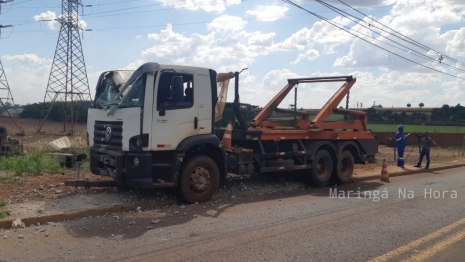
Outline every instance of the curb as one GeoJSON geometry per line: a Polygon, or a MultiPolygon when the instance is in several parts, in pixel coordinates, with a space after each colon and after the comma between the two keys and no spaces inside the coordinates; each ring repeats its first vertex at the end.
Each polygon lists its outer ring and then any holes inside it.
{"type": "MultiPolygon", "coordinates": [[[[409,175],[421,173],[438,171],[443,170],[457,168],[465,166],[465,164],[454,164],[456,165],[445,166],[433,168],[428,169],[427,171],[424,169],[413,170],[411,171],[397,172],[390,174],[389,173],[389,177],[395,177],[409,175]]],[[[354,182],[358,182],[371,180],[380,179],[380,175],[371,175],[373,176],[368,176],[354,179],[354,182]]]]}
{"type": "MultiPolygon", "coordinates": [[[[151,202],[142,202],[104,207],[95,208],[80,210],[72,210],[64,212],[19,218],[19,217],[0,220],[0,229],[10,229],[13,221],[20,218],[26,227],[36,223],[45,224],[48,222],[60,222],[92,216],[102,216],[108,213],[120,213],[132,211],[135,211],[137,207],[141,207],[142,210],[146,210],[179,204],[180,202],[175,199],[168,199],[151,202]]],[[[233,196],[238,197],[246,196],[252,194],[279,192],[286,191],[292,189],[298,189],[305,188],[302,186],[293,186],[289,186],[276,188],[270,187],[271,188],[253,189],[249,191],[225,192],[219,193],[213,196],[211,200],[218,200],[230,198],[233,196]]]]}
{"type": "MultiPolygon", "coordinates": [[[[43,224],[50,222],[60,222],[92,216],[102,216],[108,213],[122,213],[136,210],[137,207],[141,207],[142,210],[152,209],[179,204],[179,201],[174,199],[167,199],[154,202],[142,202],[106,207],[71,211],[20,218],[23,223],[27,226],[38,223],[43,224]]],[[[306,188],[306,185],[292,185],[290,186],[275,188],[271,187],[269,188],[253,189],[249,191],[225,192],[219,193],[213,196],[211,200],[219,200],[229,198],[233,196],[240,197],[254,194],[278,192],[287,191],[293,189],[301,189],[306,188]]],[[[424,169],[410,171],[393,173],[388,176],[392,177],[405,176],[420,173],[425,173],[424,169]]],[[[9,218],[0,220],[0,229],[10,229],[13,221],[19,218],[9,218]]],[[[455,165],[438,167],[429,169],[428,172],[432,172],[437,171],[461,167],[465,166],[465,164],[457,164],[455,165]]],[[[358,178],[354,178],[353,182],[359,182],[379,179],[379,175],[358,178]]]]}

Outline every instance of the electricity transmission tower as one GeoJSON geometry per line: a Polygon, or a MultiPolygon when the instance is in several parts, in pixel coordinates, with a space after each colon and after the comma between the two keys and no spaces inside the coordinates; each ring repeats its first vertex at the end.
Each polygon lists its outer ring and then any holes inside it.
{"type": "MultiPolygon", "coordinates": [[[[1,60],[0,61],[0,105],[2,110],[4,110],[6,114],[10,117],[16,126],[20,131],[21,135],[25,135],[23,128],[17,123],[11,114],[10,109],[14,110],[17,116],[19,115],[16,108],[16,104],[15,103],[11,92],[1,60]]],[[[1,29],[3,28],[12,27],[12,25],[1,25],[0,23],[0,39],[1,37],[1,29]]],[[[9,0],[6,1],[0,1],[0,16],[1,14],[1,4],[9,2],[13,2],[9,0]]]]}
{"type": "Polygon", "coordinates": [[[62,115],[63,127],[63,132],[74,133],[74,129],[78,118],[79,108],[85,106],[87,101],[91,101],[91,97],[84,58],[81,42],[80,32],[82,29],[79,22],[79,6],[82,6],[81,0],[62,0],[62,16],[54,20],[61,24],[60,30],[52,66],[44,99],[42,118],[37,127],[37,133],[39,133],[51,112],[58,112],[62,115]],[[54,109],[55,105],[59,109],[54,109]]]}

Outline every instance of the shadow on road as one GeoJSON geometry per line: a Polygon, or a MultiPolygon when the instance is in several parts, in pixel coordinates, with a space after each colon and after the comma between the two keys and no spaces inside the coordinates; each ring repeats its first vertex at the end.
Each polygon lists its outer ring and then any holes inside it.
{"type": "MultiPolygon", "coordinates": [[[[281,192],[277,186],[276,191],[266,194],[258,194],[251,191],[249,196],[235,197],[198,204],[186,205],[180,204],[140,213],[134,212],[119,214],[107,214],[104,216],[91,219],[83,219],[71,221],[63,224],[66,230],[71,236],[78,238],[89,238],[96,237],[119,240],[134,239],[150,231],[161,232],[165,236],[170,226],[181,225],[191,222],[192,220],[204,217],[217,218],[226,210],[237,205],[289,198],[305,195],[316,197],[330,197],[330,190],[336,189],[347,193],[355,191],[364,191],[377,190],[386,184],[374,181],[365,181],[340,186],[336,185],[322,188],[317,188],[311,185],[297,187],[292,190],[281,192]]],[[[159,196],[160,191],[150,190],[136,190],[135,193],[146,198],[155,198],[159,196]]],[[[266,182],[271,184],[284,180],[280,176],[272,178],[266,182]]]]}

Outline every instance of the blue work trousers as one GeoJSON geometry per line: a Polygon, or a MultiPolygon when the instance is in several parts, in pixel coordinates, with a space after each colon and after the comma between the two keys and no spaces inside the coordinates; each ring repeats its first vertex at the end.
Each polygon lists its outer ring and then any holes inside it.
{"type": "Polygon", "coordinates": [[[428,149],[422,149],[420,153],[420,158],[418,163],[417,166],[421,166],[422,161],[424,156],[426,156],[426,167],[424,168],[428,169],[430,164],[430,150],[428,149]]]}
{"type": "Polygon", "coordinates": [[[397,145],[397,155],[398,153],[397,162],[397,166],[402,167],[404,167],[404,158],[403,160],[405,146],[403,145],[397,145]]]}

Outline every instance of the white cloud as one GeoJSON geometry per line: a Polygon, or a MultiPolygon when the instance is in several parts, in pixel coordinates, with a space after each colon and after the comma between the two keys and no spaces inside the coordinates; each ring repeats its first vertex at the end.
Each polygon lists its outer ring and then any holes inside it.
{"type": "Polygon", "coordinates": [[[449,31],[450,34],[454,36],[448,41],[445,49],[447,53],[451,54],[452,56],[456,55],[457,56],[465,57],[465,27],[463,27],[459,30],[449,31]]]}
{"type": "Polygon", "coordinates": [[[1,58],[7,61],[8,66],[4,68],[7,76],[10,88],[16,103],[21,104],[40,102],[43,98],[45,93],[48,79],[50,72],[51,63],[52,61],[48,59],[39,57],[34,54],[25,54],[21,55],[6,55],[1,58]]]}
{"type": "MultiPolygon", "coordinates": [[[[211,67],[220,72],[236,71],[248,66],[249,70],[241,74],[241,101],[263,106],[287,83],[287,79],[297,77],[304,71],[295,65],[343,51],[345,55],[336,58],[332,67],[342,67],[340,73],[325,65],[320,68],[312,65],[313,71],[316,67],[320,72],[302,76],[342,75],[353,74],[358,80],[351,93],[351,103],[361,102],[366,106],[371,105],[373,101],[386,107],[404,105],[408,103],[416,104],[423,102],[429,105],[448,103],[447,99],[465,99],[459,88],[464,85],[454,82],[442,85],[444,76],[403,60],[380,49],[360,40],[323,21],[319,21],[307,28],[296,29],[289,35],[284,31],[249,31],[248,28],[254,26],[253,22],[246,23],[242,18],[228,14],[219,16],[206,26],[207,31],[192,33],[181,33],[170,24],[164,29],[148,35],[148,39],[154,42],[153,46],[142,51],[140,59],[130,64],[127,68],[135,68],[146,61],[211,67]],[[282,69],[282,64],[290,63],[290,69],[282,69]],[[291,51],[299,51],[294,56],[286,55],[291,51]],[[356,68],[356,72],[348,73],[348,68],[356,68]]],[[[445,31],[431,21],[431,26],[421,27],[414,31],[409,31],[409,26],[401,26],[409,36],[420,42],[453,56],[465,55],[465,28],[445,31]]],[[[323,84],[299,85],[299,97],[310,97],[297,103],[299,107],[320,108],[341,85],[337,83],[321,83],[323,84]]],[[[345,18],[335,17],[331,20],[361,32],[378,37],[367,29],[345,18]]],[[[400,25],[405,18],[401,18],[393,11],[379,20],[393,28],[393,20],[400,25]]],[[[453,25],[455,20],[438,14],[431,17],[446,25],[453,25]]],[[[440,5],[430,12],[454,12],[451,10],[447,11],[440,5]]],[[[281,102],[284,107],[293,102],[293,95],[281,102]]],[[[415,60],[413,55],[405,53],[404,56],[415,60]]],[[[438,65],[430,63],[426,65],[441,69],[438,65]]],[[[374,1],[379,5],[387,1],[374,1]]],[[[405,13],[400,16],[413,15],[405,13]]],[[[377,39],[376,44],[382,44],[377,39]]]]}
{"type": "MultiPolygon", "coordinates": [[[[344,2],[354,7],[365,7],[365,8],[382,6],[387,5],[391,5],[397,2],[399,0],[372,0],[368,1],[364,0],[345,0],[344,2]]],[[[340,6],[346,7],[346,6],[336,0],[327,0],[326,2],[332,5],[342,7],[340,6]]],[[[306,0],[301,0],[304,1],[306,0]]]]}
{"type": "Polygon", "coordinates": [[[305,59],[311,60],[315,60],[318,56],[319,58],[319,54],[318,50],[313,49],[309,49],[303,54],[299,54],[297,59],[294,61],[289,62],[292,64],[296,64],[300,62],[305,59]]]}
{"type": "Polygon", "coordinates": [[[46,22],[47,26],[52,30],[59,30],[60,28],[60,24],[55,20],[57,17],[55,12],[51,11],[47,11],[47,12],[36,15],[33,17],[35,21],[52,20],[46,22]]]}
{"type": "Polygon", "coordinates": [[[289,8],[286,6],[278,5],[275,4],[271,5],[261,5],[257,6],[254,10],[249,10],[245,13],[256,17],[258,21],[270,22],[278,20],[284,16],[285,16],[289,8]]]}
{"type": "MultiPolygon", "coordinates": [[[[446,71],[446,67],[438,63],[439,56],[436,52],[432,52],[408,43],[412,39],[422,44],[430,47],[442,53],[446,53],[451,56],[465,56],[464,50],[465,46],[464,38],[465,34],[465,28],[442,32],[441,27],[445,25],[452,25],[464,20],[447,3],[441,2],[428,2],[425,0],[421,1],[416,4],[410,4],[405,0],[398,0],[389,14],[379,19],[380,22],[400,32],[410,38],[402,40],[393,35],[389,35],[377,29],[383,26],[371,21],[372,29],[383,34],[374,40],[363,37],[369,41],[390,51],[411,61],[406,60],[357,38],[352,44],[348,54],[336,59],[333,66],[337,67],[356,68],[376,68],[384,70],[419,72],[432,72],[432,71],[416,64],[411,62],[414,61],[423,65],[434,68],[441,71],[446,71]],[[397,48],[387,45],[386,43],[399,47],[397,48]],[[395,41],[403,45],[402,47],[393,41],[395,41]]],[[[443,63],[451,64],[455,67],[454,62],[446,59],[443,63]]],[[[391,31],[387,28],[382,29],[386,31],[391,31]]],[[[366,17],[364,21],[369,21],[366,17]]]]}
{"type": "Polygon", "coordinates": [[[254,62],[256,57],[266,55],[277,50],[273,41],[276,34],[274,32],[268,33],[264,33],[259,31],[249,32],[236,28],[234,33],[230,34],[218,35],[213,31],[205,35],[195,33],[188,36],[178,33],[174,31],[172,25],[168,24],[166,28],[157,33],[148,35],[148,38],[157,42],[157,44],[143,51],[142,52],[142,58],[148,60],[163,61],[169,63],[180,63],[182,64],[195,62],[196,65],[202,65],[216,68],[220,71],[225,70],[234,70],[245,67],[254,62]]]}
{"type": "MultiPolygon", "coordinates": [[[[309,47],[316,45],[323,45],[323,53],[334,53],[336,47],[348,42],[354,38],[350,34],[343,32],[339,29],[328,23],[324,21],[319,21],[313,24],[311,30],[305,27],[298,31],[294,33],[284,41],[278,45],[278,48],[285,50],[303,50],[309,47]]],[[[331,20],[344,25],[350,24],[350,20],[344,18],[344,19],[337,17],[331,20]]]]}
{"type": "Polygon", "coordinates": [[[147,61],[143,59],[139,59],[134,62],[127,65],[126,67],[120,68],[120,70],[135,70],[141,66],[143,64],[147,62],[147,61]]]}
{"type": "MultiPolygon", "coordinates": [[[[463,87],[465,84],[465,80],[459,79],[454,80],[456,81],[451,81],[442,83],[441,87],[443,92],[431,98],[429,101],[431,104],[440,105],[444,104],[455,105],[459,103],[462,104],[465,99],[465,92],[463,91],[463,87]]],[[[465,79],[465,74],[459,74],[458,76],[465,79]]]]}
{"type": "Polygon", "coordinates": [[[270,32],[272,33],[256,34],[251,35],[248,39],[248,45],[255,46],[259,46],[268,47],[273,45],[274,41],[273,41],[276,34],[275,32],[270,32]]]}
{"type": "MultiPolygon", "coordinates": [[[[61,14],[58,18],[56,14],[56,13],[52,11],[47,11],[47,12],[36,15],[33,17],[35,21],[51,20],[50,21],[46,21],[46,23],[49,29],[54,30],[59,30],[61,26],[61,24],[57,21],[55,20],[67,17],[62,15],[61,14]]],[[[87,23],[83,20],[79,20],[80,27],[83,29],[87,29],[87,23]]]]}
{"type": "Polygon", "coordinates": [[[4,55],[2,58],[2,60],[10,61],[21,62],[25,63],[25,62],[29,63],[42,64],[47,64],[51,65],[52,61],[51,59],[47,59],[38,57],[36,54],[24,54],[22,55],[4,55]]]}
{"type": "Polygon", "coordinates": [[[211,22],[207,25],[208,29],[211,30],[224,33],[224,32],[231,31],[237,31],[242,30],[247,23],[247,22],[242,19],[241,17],[226,15],[222,15],[222,16],[216,18],[211,22]]]}
{"type": "Polygon", "coordinates": [[[202,10],[206,12],[221,13],[225,11],[227,6],[235,5],[239,5],[241,2],[241,0],[225,0],[227,1],[221,0],[178,0],[174,1],[170,0],[157,0],[155,1],[161,3],[165,6],[171,6],[177,9],[185,9],[194,11],[198,10],[202,10]]]}

